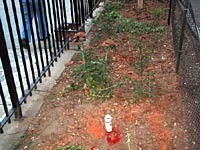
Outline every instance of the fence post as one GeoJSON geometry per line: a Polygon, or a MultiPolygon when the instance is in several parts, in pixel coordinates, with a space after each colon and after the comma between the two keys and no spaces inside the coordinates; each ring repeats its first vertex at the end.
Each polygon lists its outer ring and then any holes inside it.
{"type": "Polygon", "coordinates": [[[90,17],[93,18],[93,0],[88,0],[89,5],[89,9],[90,17]]]}
{"type": "Polygon", "coordinates": [[[182,17],[183,17],[182,20],[180,34],[179,45],[177,53],[177,58],[176,62],[177,60],[176,65],[176,73],[178,73],[178,70],[180,62],[180,58],[182,53],[182,49],[184,36],[184,32],[186,20],[186,16],[189,3],[189,0],[186,0],[185,3],[185,4],[182,17]]]}
{"type": "Polygon", "coordinates": [[[171,14],[172,8],[172,0],[170,0],[169,3],[169,7],[168,20],[168,25],[170,25],[171,14]]]}
{"type": "Polygon", "coordinates": [[[74,13],[75,17],[74,15],[75,19],[74,17],[76,28],[77,32],[79,28],[79,17],[78,4],[79,1],[75,0],[73,2],[74,13]]]}
{"type": "Polygon", "coordinates": [[[11,67],[8,53],[5,38],[3,33],[3,29],[1,19],[0,20],[0,47],[1,53],[0,51],[0,56],[2,63],[2,64],[5,74],[6,81],[8,88],[11,100],[13,108],[15,109],[15,117],[16,119],[20,119],[22,116],[22,112],[19,101],[18,102],[18,97],[14,80],[12,72],[12,68],[11,67]]]}

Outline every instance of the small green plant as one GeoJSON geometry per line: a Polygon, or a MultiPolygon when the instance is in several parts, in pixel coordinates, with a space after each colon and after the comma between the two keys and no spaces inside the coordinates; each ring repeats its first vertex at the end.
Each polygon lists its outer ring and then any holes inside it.
{"type": "Polygon", "coordinates": [[[9,148],[9,150],[18,150],[19,149],[21,145],[19,141],[25,136],[23,135],[21,136],[14,141],[9,148]]]}
{"type": "Polygon", "coordinates": [[[139,74],[140,76],[144,75],[142,74],[146,67],[147,68],[150,64],[150,62],[151,56],[153,52],[154,51],[150,49],[146,49],[144,46],[144,43],[140,41],[134,41],[134,45],[135,47],[139,52],[139,61],[134,63],[134,66],[137,70],[138,68],[139,74]]]}
{"type": "Polygon", "coordinates": [[[165,11],[164,8],[160,7],[161,8],[155,8],[150,10],[149,12],[153,15],[154,19],[153,23],[153,27],[156,27],[159,23],[160,18],[165,15],[165,11]]]}
{"type": "Polygon", "coordinates": [[[143,96],[154,97],[155,97],[154,90],[153,82],[154,80],[154,73],[153,68],[149,67],[150,68],[145,69],[142,76],[139,76],[139,78],[133,81],[134,87],[134,91],[133,89],[136,98],[138,99],[143,96]]]}
{"type": "Polygon", "coordinates": [[[138,78],[133,81],[134,86],[134,90],[133,91],[136,98],[138,99],[143,96],[154,97],[154,88],[153,84],[154,78],[154,69],[153,67],[149,67],[150,65],[150,61],[151,55],[153,52],[153,50],[152,49],[148,49],[144,48],[143,43],[141,42],[136,42],[135,45],[137,49],[138,47],[139,53],[139,61],[134,64],[134,66],[138,71],[138,78]]]}
{"type": "Polygon", "coordinates": [[[73,69],[72,76],[76,79],[69,86],[68,84],[68,89],[72,90],[77,89],[82,89],[86,91],[86,94],[94,99],[101,99],[103,100],[111,97],[111,90],[121,85],[124,81],[115,84],[111,84],[108,76],[109,72],[108,67],[108,56],[110,49],[114,48],[115,44],[112,40],[108,39],[101,45],[105,47],[105,53],[103,58],[101,59],[96,56],[97,57],[91,57],[87,54],[85,49],[84,48],[83,44],[79,44],[80,52],[81,64],[77,67],[73,69]]]}
{"type": "Polygon", "coordinates": [[[57,148],[52,149],[54,150],[82,150],[84,149],[80,146],[70,145],[72,146],[64,146],[57,148]]]}
{"type": "Polygon", "coordinates": [[[14,142],[9,148],[9,150],[18,150],[20,148],[21,144],[17,142],[14,142]]]}
{"type": "Polygon", "coordinates": [[[123,5],[125,1],[126,0],[120,0],[119,2],[111,3],[105,3],[104,9],[105,10],[103,11],[108,13],[112,11],[118,11],[123,5]]]}
{"type": "Polygon", "coordinates": [[[158,32],[157,33],[153,35],[154,39],[156,42],[157,49],[158,47],[159,49],[158,44],[159,46],[159,41],[160,37],[159,32],[156,31],[162,31],[164,30],[164,27],[163,26],[159,26],[159,22],[161,18],[165,15],[165,9],[161,7],[157,8],[155,8],[150,10],[149,12],[153,15],[154,19],[153,24],[152,22],[152,27],[154,31],[154,32],[158,32]]]}
{"type": "Polygon", "coordinates": [[[127,141],[126,141],[128,148],[128,150],[131,150],[131,138],[130,137],[131,133],[130,135],[129,130],[130,129],[126,128],[126,133],[127,141]]]}
{"type": "Polygon", "coordinates": [[[108,75],[107,61],[106,58],[108,53],[106,53],[106,55],[103,60],[98,59],[93,61],[94,60],[90,60],[85,57],[85,53],[83,48],[81,45],[81,49],[80,52],[83,64],[81,64],[76,68],[73,70],[73,74],[72,74],[75,78],[76,80],[74,84],[72,84],[73,88],[81,88],[87,90],[88,93],[87,94],[93,97],[103,97],[108,98],[109,96],[109,90],[104,90],[108,85],[109,82],[108,75]]]}
{"type": "MultiPolygon", "coordinates": [[[[117,4],[113,4],[111,5],[109,4],[106,8],[105,10],[95,22],[97,27],[98,27],[97,32],[102,32],[102,30],[109,35],[115,35],[118,33],[132,33],[135,35],[139,35],[143,33],[162,32],[164,31],[164,27],[163,26],[155,25],[156,26],[151,25],[141,22],[130,19],[128,19],[122,16],[114,6],[117,4]]],[[[158,18],[162,16],[160,15],[162,14],[156,14],[156,18],[154,22],[157,22],[158,18]],[[159,17],[157,16],[159,15],[159,17]]],[[[155,14],[154,12],[156,11],[153,11],[153,14],[155,14]]]]}

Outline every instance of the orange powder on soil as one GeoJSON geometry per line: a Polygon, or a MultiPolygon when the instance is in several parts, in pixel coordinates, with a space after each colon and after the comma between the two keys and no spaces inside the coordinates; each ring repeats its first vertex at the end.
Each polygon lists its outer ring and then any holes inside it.
{"type": "Polygon", "coordinates": [[[98,138],[106,137],[107,139],[107,141],[110,147],[111,146],[117,144],[121,139],[119,130],[117,129],[119,128],[113,127],[112,132],[109,133],[105,131],[103,124],[104,126],[104,124],[98,120],[93,118],[89,118],[91,119],[88,119],[86,132],[89,134],[94,135],[94,137],[100,139],[98,138]]]}
{"type": "Polygon", "coordinates": [[[167,150],[168,145],[169,143],[170,131],[163,127],[163,123],[164,121],[162,113],[161,113],[158,111],[155,112],[151,114],[147,114],[146,117],[146,118],[150,123],[150,127],[153,133],[157,139],[157,141],[160,147],[160,150],[167,150]]]}
{"type": "Polygon", "coordinates": [[[93,135],[97,138],[102,138],[105,134],[105,130],[102,125],[103,124],[100,124],[98,120],[93,119],[89,119],[88,121],[87,119],[87,127],[86,131],[88,134],[92,134],[93,135]]]}

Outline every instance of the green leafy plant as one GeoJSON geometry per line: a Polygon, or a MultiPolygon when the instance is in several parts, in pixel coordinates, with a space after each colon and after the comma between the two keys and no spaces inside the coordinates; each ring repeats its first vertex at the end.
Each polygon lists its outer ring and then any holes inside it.
{"type": "Polygon", "coordinates": [[[118,17],[116,19],[116,23],[114,25],[114,29],[116,33],[124,32],[133,33],[135,35],[139,35],[143,33],[160,32],[164,31],[164,27],[160,26],[157,26],[153,28],[149,25],[145,23],[138,21],[133,21],[135,20],[125,18],[119,14],[118,13],[118,17]]]}
{"type": "Polygon", "coordinates": [[[125,2],[125,0],[120,0],[119,2],[111,3],[105,3],[104,10],[104,12],[110,13],[112,11],[117,11],[122,7],[125,2]]]}
{"type": "Polygon", "coordinates": [[[160,47],[158,47],[159,43],[160,35],[158,34],[159,32],[157,31],[163,31],[164,29],[164,27],[163,26],[159,26],[159,21],[165,14],[165,9],[161,7],[157,8],[155,8],[150,10],[149,12],[151,13],[154,18],[152,25],[152,27],[154,32],[158,32],[157,33],[153,35],[154,39],[156,42],[157,49],[158,48],[160,47]]]}
{"type": "MultiPolygon", "coordinates": [[[[98,29],[97,31],[101,32],[103,29],[103,31],[108,33],[114,35],[118,33],[132,33],[135,35],[139,35],[143,33],[162,32],[164,31],[164,27],[162,26],[157,25],[153,26],[148,24],[123,17],[118,11],[118,9],[113,8],[114,6],[113,7],[109,6],[104,13],[102,13],[96,22],[95,22],[98,27],[98,29]]],[[[161,14],[158,15],[161,16],[161,14]]],[[[156,17],[158,16],[157,14],[156,17]]],[[[158,19],[154,19],[156,20],[158,19]]],[[[153,21],[155,22],[157,21],[153,21]]]]}
{"type": "Polygon", "coordinates": [[[134,86],[134,90],[133,91],[136,98],[138,99],[143,96],[154,97],[154,88],[153,84],[154,78],[154,69],[153,67],[149,67],[150,65],[150,63],[151,55],[153,51],[152,49],[148,49],[144,48],[143,43],[141,42],[136,42],[135,45],[137,49],[138,47],[139,53],[139,57],[140,57],[138,62],[135,62],[134,66],[138,71],[138,78],[133,81],[134,86]]]}
{"type": "Polygon", "coordinates": [[[155,97],[154,90],[153,82],[154,80],[154,72],[150,66],[149,68],[148,68],[143,72],[143,76],[139,76],[139,78],[138,79],[133,81],[134,87],[134,91],[133,89],[136,98],[138,99],[143,96],[154,97],[155,97]]]}
{"type": "Polygon", "coordinates": [[[27,147],[29,147],[31,143],[31,141],[27,142],[26,142],[22,145],[20,141],[21,141],[22,138],[24,138],[25,134],[22,135],[15,140],[11,145],[9,148],[9,150],[16,150],[21,149],[19,148],[24,146],[24,148],[27,147]]]}
{"type": "Polygon", "coordinates": [[[14,142],[9,148],[9,150],[16,150],[22,145],[18,143],[20,142],[14,142]]]}
{"type": "Polygon", "coordinates": [[[106,59],[99,60],[99,59],[94,61],[92,60],[86,59],[84,51],[82,47],[81,46],[81,51],[80,51],[82,59],[82,60],[84,63],[75,68],[72,75],[76,78],[75,85],[79,86],[77,88],[82,87],[80,88],[86,89],[90,92],[89,93],[87,93],[93,97],[109,97],[109,90],[103,90],[108,84],[108,71],[106,59]]]}
{"type": "Polygon", "coordinates": [[[133,41],[134,43],[135,48],[138,50],[139,54],[139,61],[134,63],[134,67],[137,69],[138,69],[140,77],[141,75],[142,77],[142,74],[146,67],[147,68],[150,64],[150,62],[151,56],[153,52],[152,50],[148,49],[147,50],[144,46],[144,43],[140,41],[135,41],[137,40],[133,41]]]}
{"type": "Polygon", "coordinates": [[[75,79],[76,80],[67,87],[71,90],[77,89],[81,89],[85,90],[87,95],[95,99],[101,99],[103,100],[108,98],[111,97],[111,90],[121,85],[124,81],[115,84],[111,84],[108,76],[109,72],[108,67],[108,56],[110,49],[111,49],[115,47],[115,43],[111,40],[107,40],[101,45],[105,47],[105,52],[104,57],[100,60],[97,56],[95,57],[90,57],[90,55],[87,55],[86,49],[85,51],[83,44],[79,44],[80,52],[81,64],[77,67],[73,69],[72,75],[75,79]]]}
{"type": "Polygon", "coordinates": [[[84,149],[80,146],[70,145],[72,146],[64,146],[57,148],[52,149],[54,150],[82,150],[84,149]]]}
{"type": "Polygon", "coordinates": [[[153,27],[156,27],[159,23],[160,18],[165,15],[165,11],[164,8],[160,7],[159,8],[155,8],[150,10],[149,12],[153,15],[154,19],[153,23],[153,27]]]}

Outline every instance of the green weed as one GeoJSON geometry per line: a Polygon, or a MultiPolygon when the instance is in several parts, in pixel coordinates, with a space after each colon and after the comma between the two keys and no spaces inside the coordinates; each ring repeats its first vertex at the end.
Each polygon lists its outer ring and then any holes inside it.
{"type": "MultiPolygon", "coordinates": [[[[133,19],[128,19],[122,16],[118,11],[117,11],[114,10],[106,12],[106,11],[102,14],[101,14],[99,18],[96,22],[96,24],[98,27],[97,32],[104,32],[109,33],[110,37],[111,35],[115,35],[118,33],[130,33],[134,35],[139,35],[144,33],[149,34],[147,33],[158,32],[162,32],[164,31],[164,27],[162,26],[152,26],[148,24],[142,22],[131,20],[133,19]]],[[[99,33],[98,35],[100,35],[99,33]]]]}
{"type": "Polygon", "coordinates": [[[111,3],[105,3],[104,10],[104,12],[110,13],[112,11],[118,11],[123,5],[125,0],[120,0],[119,2],[111,3]]]}
{"type": "Polygon", "coordinates": [[[158,49],[159,47],[158,48],[159,43],[160,35],[158,31],[163,31],[164,29],[164,27],[163,26],[159,26],[159,21],[165,14],[165,9],[161,7],[159,8],[155,8],[150,10],[149,12],[153,15],[154,19],[152,25],[153,31],[157,33],[153,35],[155,42],[156,40],[156,45],[155,45],[158,49]]]}
{"type": "Polygon", "coordinates": [[[119,86],[124,83],[124,81],[118,82],[120,83],[113,84],[109,83],[111,82],[108,76],[109,72],[108,67],[108,56],[110,49],[112,49],[114,45],[110,44],[108,44],[105,49],[105,53],[103,59],[99,59],[95,54],[95,57],[91,57],[87,51],[86,49],[85,51],[83,45],[80,45],[80,56],[79,56],[83,63],[78,66],[78,67],[73,69],[72,75],[75,79],[75,81],[68,86],[69,90],[81,89],[86,91],[86,94],[94,99],[101,99],[103,100],[111,97],[111,90],[119,86]]]}
{"type": "Polygon", "coordinates": [[[142,76],[142,74],[146,67],[147,68],[150,64],[150,62],[151,56],[153,52],[153,50],[151,49],[146,49],[144,48],[144,44],[140,41],[135,41],[137,40],[133,41],[134,43],[135,48],[139,51],[139,61],[134,63],[133,66],[134,64],[134,68],[135,68],[139,71],[139,75],[142,76]]]}
{"type": "Polygon", "coordinates": [[[20,148],[21,144],[17,142],[14,142],[9,148],[9,150],[18,150],[20,148]]]}
{"type": "Polygon", "coordinates": [[[153,23],[153,27],[154,27],[158,26],[159,22],[159,21],[161,18],[162,17],[165,15],[165,9],[161,7],[159,8],[151,9],[149,12],[153,15],[154,19],[153,23]]]}
{"type": "Polygon", "coordinates": [[[139,99],[141,97],[146,96],[151,97],[155,97],[154,90],[153,82],[154,80],[154,71],[150,71],[152,70],[148,71],[144,71],[144,75],[143,76],[139,76],[141,77],[137,80],[135,80],[133,81],[134,87],[134,88],[133,92],[135,96],[135,98],[139,99]]]}
{"type": "Polygon", "coordinates": [[[138,70],[138,74],[139,78],[133,81],[134,87],[133,94],[134,92],[135,98],[139,99],[142,96],[155,97],[154,90],[153,82],[154,80],[154,68],[150,67],[150,62],[151,56],[153,52],[153,49],[148,49],[144,48],[144,46],[142,42],[136,42],[135,45],[136,47],[139,51],[139,55],[140,57],[138,62],[135,62],[133,66],[138,70]]]}
{"type": "Polygon", "coordinates": [[[13,142],[9,148],[9,150],[19,150],[20,148],[20,147],[24,146],[24,148],[28,147],[27,148],[30,146],[31,142],[32,141],[27,142],[22,145],[20,142],[23,137],[24,139],[24,134],[18,138],[13,142]]]}
{"type": "Polygon", "coordinates": [[[84,149],[80,146],[77,146],[73,145],[71,146],[64,146],[57,148],[52,149],[54,150],[82,150],[84,149]]]}

